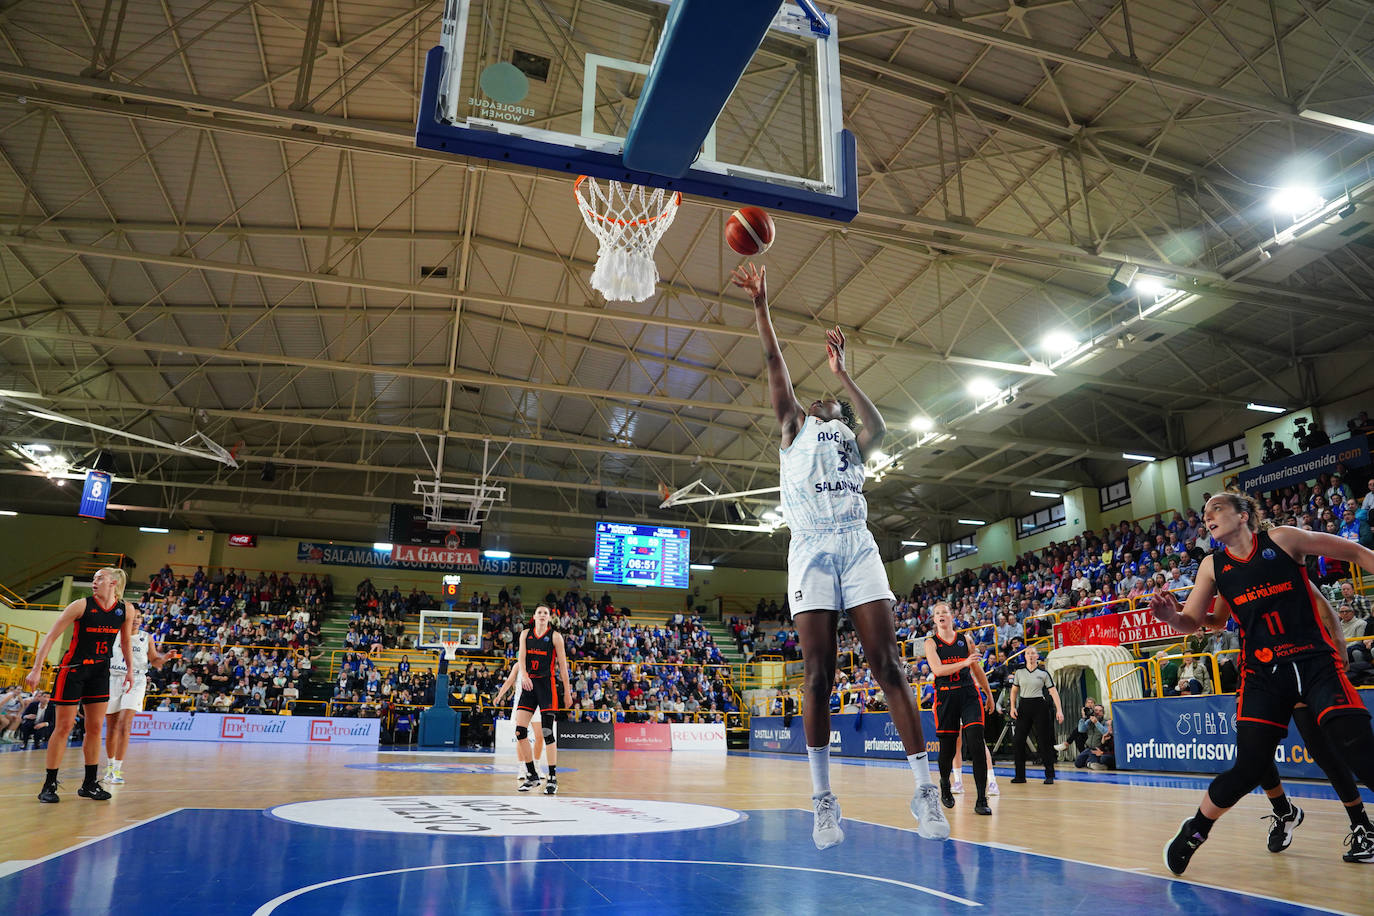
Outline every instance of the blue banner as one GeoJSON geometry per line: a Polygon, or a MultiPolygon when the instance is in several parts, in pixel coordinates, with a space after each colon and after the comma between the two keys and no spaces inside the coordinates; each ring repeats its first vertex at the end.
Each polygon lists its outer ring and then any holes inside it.
{"type": "MultiPolygon", "coordinates": [[[[1118,700],[1111,705],[1117,764],[1120,769],[1205,773],[1217,773],[1230,769],[1235,759],[1236,696],[1226,695],[1118,700]]],[[[1281,776],[1324,779],[1324,774],[1311,760],[1295,727],[1290,724],[1289,731],[1276,750],[1275,759],[1281,776]]],[[[1359,692],[1366,706],[1374,710],[1374,691],[1363,689],[1359,692]]]]}
{"type": "Polygon", "coordinates": [[[102,471],[88,470],[81,499],[78,515],[84,517],[102,519],[106,518],[106,510],[111,488],[111,475],[102,471]]]}
{"type": "MultiPolygon", "coordinates": [[[[862,714],[831,714],[830,749],[834,756],[903,759],[907,756],[899,735],[887,712],[869,712],[862,714]]],[[[750,750],[806,755],[807,744],[801,715],[795,715],[789,727],[784,726],[782,717],[756,716],[751,719],[750,750]]],[[[934,718],[930,711],[921,711],[921,717],[927,752],[932,760],[938,759],[939,742],[936,737],[934,718]]]]}
{"type": "Polygon", "coordinates": [[[1239,488],[1246,492],[1264,492],[1316,479],[1319,474],[1333,472],[1342,464],[1347,468],[1363,467],[1372,463],[1366,437],[1356,436],[1351,438],[1239,472],[1237,476],[1239,488]]]}
{"type": "Polygon", "coordinates": [[[444,565],[393,560],[390,552],[363,545],[345,545],[310,542],[298,542],[297,562],[317,564],[449,573],[455,572],[529,578],[564,579],[574,572],[580,577],[585,576],[585,565],[568,560],[538,557],[512,557],[504,559],[483,558],[475,565],[444,565]]]}

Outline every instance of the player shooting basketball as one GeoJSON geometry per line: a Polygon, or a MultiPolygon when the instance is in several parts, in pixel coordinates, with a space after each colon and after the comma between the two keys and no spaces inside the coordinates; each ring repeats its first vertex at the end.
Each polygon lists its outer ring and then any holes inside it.
{"type": "Polygon", "coordinates": [[[915,777],[917,791],[910,805],[923,838],[947,839],[951,829],[940,808],[939,792],[932,779],[920,719],[900,658],[892,610],[894,600],[875,540],[866,527],[867,505],[862,491],[865,458],[878,448],[887,429],[879,411],[847,372],[844,334],[837,327],[826,332],[829,367],[853,401],[853,411],[835,398],[818,399],[805,408],[797,398],[770,318],[764,270],[751,263],[732,272],[733,282],[751,295],[764,352],[771,398],[781,429],[780,483],[782,508],[791,533],[788,557],[788,594],[793,621],[801,643],[805,668],[803,718],[813,785],[814,841],[820,850],[843,841],[839,803],[829,786],[830,695],[836,677],[838,611],[845,609],[859,636],[872,672],[883,691],[915,777]],[[854,411],[863,423],[856,435],[851,425],[854,411]]]}

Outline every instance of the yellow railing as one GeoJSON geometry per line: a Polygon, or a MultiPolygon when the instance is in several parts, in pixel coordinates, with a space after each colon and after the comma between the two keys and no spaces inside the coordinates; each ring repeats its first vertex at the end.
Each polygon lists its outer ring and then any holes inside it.
{"type": "MultiPolygon", "coordinates": [[[[23,599],[20,594],[49,579],[66,575],[87,576],[104,567],[124,568],[127,558],[123,553],[71,551],[47,559],[6,575],[10,587],[4,590],[20,602],[15,607],[33,608],[43,606],[31,604],[23,599]]],[[[14,603],[7,597],[2,598],[8,603],[14,603]]]]}

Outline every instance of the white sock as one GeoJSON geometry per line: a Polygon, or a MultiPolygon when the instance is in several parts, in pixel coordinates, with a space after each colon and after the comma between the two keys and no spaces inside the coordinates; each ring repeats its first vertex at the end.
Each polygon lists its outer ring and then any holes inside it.
{"type": "Polygon", "coordinates": [[[122,769],[122,760],[118,759],[111,759],[110,762],[111,766],[116,770],[122,769]]]}
{"type": "Polygon", "coordinates": [[[928,785],[933,785],[927,752],[908,755],[907,759],[916,779],[916,784],[918,788],[928,785]]]}
{"type": "Polygon", "coordinates": [[[819,748],[807,747],[807,751],[813,787],[813,796],[821,796],[830,792],[829,769],[830,749],[828,745],[819,748]]]}

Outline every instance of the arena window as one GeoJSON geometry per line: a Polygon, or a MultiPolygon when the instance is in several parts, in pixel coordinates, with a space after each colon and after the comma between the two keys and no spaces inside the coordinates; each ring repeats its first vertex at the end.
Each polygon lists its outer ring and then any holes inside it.
{"type": "Polygon", "coordinates": [[[1126,505],[1130,502],[1131,497],[1128,479],[1123,479],[1099,488],[1100,511],[1106,511],[1126,505]]]}
{"type": "Polygon", "coordinates": [[[1228,470],[1245,466],[1249,461],[1246,441],[1244,436],[1219,443],[1189,455],[1186,460],[1186,481],[1191,482],[1228,470]]]}
{"type": "Polygon", "coordinates": [[[946,543],[945,548],[946,562],[977,554],[978,549],[971,536],[965,538],[946,543]]]}
{"type": "Polygon", "coordinates": [[[1065,505],[1062,501],[1055,504],[1019,518],[1017,522],[1017,538],[1019,539],[1043,532],[1066,524],[1066,514],[1065,505]]]}

